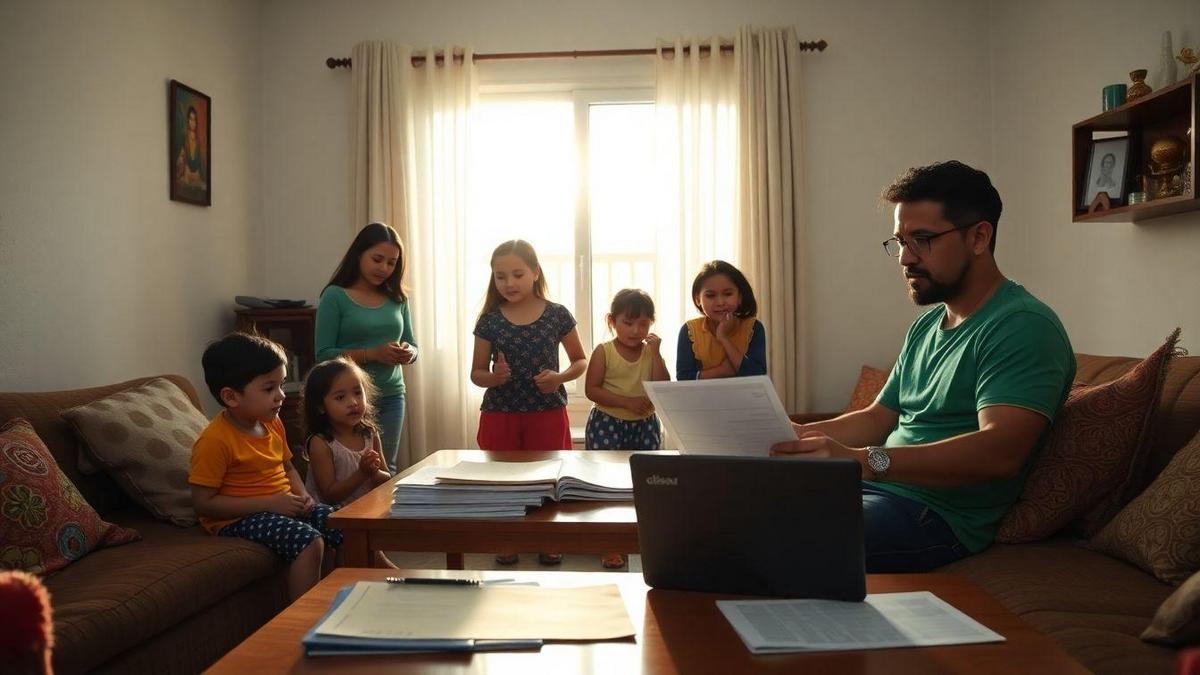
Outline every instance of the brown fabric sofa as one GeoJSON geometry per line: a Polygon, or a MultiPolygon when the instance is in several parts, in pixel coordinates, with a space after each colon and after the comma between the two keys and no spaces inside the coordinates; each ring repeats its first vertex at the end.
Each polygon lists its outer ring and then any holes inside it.
{"type": "MultiPolygon", "coordinates": [[[[243,540],[210,536],[198,526],[184,529],[155,519],[137,505],[105,474],[83,475],[77,470],[78,439],[58,412],[143,383],[151,377],[103,387],[43,393],[0,393],[0,421],[18,417],[28,418],[61,467],[104,519],[140,531],[143,540],[93,552],[44,580],[51,595],[55,626],[54,668],[60,674],[99,671],[129,673],[195,673],[212,664],[287,605],[286,577],[281,562],[265,548],[243,540]]],[[[164,376],[180,387],[199,410],[195,388],[183,376],[164,376]]]]}
{"type": "MultiPolygon", "coordinates": [[[[1150,623],[1158,607],[1175,589],[1135,566],[1089,549],[1086,542],[1065,532],[1048,540],[1023,544],[997,544],[976,555],[947,566],[942,570],[961,574],[984,589],[1028,623],[1060,643],[1078,661],[1098,674],[1148,674],[1173,672],[1177,650],[1140,641],[1139,635],[1150,623]]],[[[1152,448],[1145,474],[1138,488],[1143,490],[1200,428],[1200,357],[1175,358],[1169,366],[1152,428],[1152,448]]],[[[1077,383],[1098,384],[1118,378],[1142,359],[1078,354],[1077,383]]],[[[796,422],[814,421],[831,415],[794,415],[796,422]]]]}

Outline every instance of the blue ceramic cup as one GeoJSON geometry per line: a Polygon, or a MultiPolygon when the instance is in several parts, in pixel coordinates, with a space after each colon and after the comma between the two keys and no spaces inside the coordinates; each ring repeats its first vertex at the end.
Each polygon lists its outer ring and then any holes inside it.
{"type": "Polygon", "coordinates": [[[1107,111],[1124,104],[1127,91],[1127,85],[1123,84],[1113,84],[1105,86],[1102,90],[1102,110],[1107,111]]]}

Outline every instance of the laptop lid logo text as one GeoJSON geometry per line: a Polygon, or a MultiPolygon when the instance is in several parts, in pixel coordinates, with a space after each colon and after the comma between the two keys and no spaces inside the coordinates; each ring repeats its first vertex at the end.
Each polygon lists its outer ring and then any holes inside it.
{"type": "Polygon", "coordinates": [[[657,474],[653,474],[645,479],[646,484],[653,486],[665,486],[678,487],[678,477],[665,477],[657,474]]]}

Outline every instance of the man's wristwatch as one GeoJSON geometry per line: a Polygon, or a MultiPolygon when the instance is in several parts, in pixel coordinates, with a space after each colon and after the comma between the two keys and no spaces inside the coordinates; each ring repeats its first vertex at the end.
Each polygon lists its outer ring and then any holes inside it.
{"type": "Polygon", "coordinates": [[[891,458],[886,447],[877,446],[866,447],[867,459],[867,465],[871,470],[875,480],[884,480],[890,468],[891,458]]]}

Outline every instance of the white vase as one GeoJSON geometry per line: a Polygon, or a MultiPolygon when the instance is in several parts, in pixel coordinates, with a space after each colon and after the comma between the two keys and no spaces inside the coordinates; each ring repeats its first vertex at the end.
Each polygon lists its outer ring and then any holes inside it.
{"type": "Polygon", "coordinates": [[[1172,37],[1170,31],[1164,31],[1162,35],[1161,46],[1160,67],[1157,76],[1157,83],[1156,89],[1173,84],[1178,81],[1179,77],[1177,69],[1177,64],[1172,44],[1172,37]]]}

